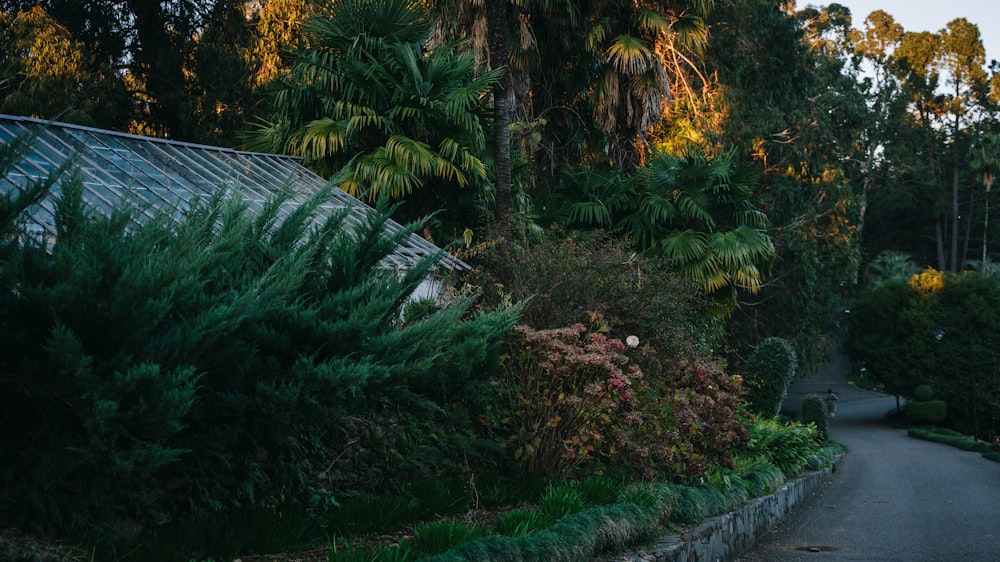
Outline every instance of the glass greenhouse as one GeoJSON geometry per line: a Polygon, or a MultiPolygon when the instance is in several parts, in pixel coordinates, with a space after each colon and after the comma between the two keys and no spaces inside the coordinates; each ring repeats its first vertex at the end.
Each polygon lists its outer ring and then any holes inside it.
{"type": "MultiPolygon", "coordinates": [[[[25,154],[10,174],[0,179],[0,192],[7,192],[24,184],[31,179],[44,177],[56,171],[70,158],[83,183],[85,200],[93,209],[107,213],[124,203],[133,205],[149,216],[152,210],[173,209],[180,215],[196,201],[210,199],[222,188],[243,196],[251,211],[257,212],[283,189],[290,188],[291,195],[278,214],[283,218],[323,187],[326,181],[303,166],[300,159],[289,156],[255,153],[140,136],[30,118],[0,115],[0,143],[9,143],[20,135],[34,135],[25,154]]],[[[319,221],[347,209],[347,225],[358,225],[373,209],[341,190],[332,190],[329,200],[316,211],[319,221]]],[[[414,234],[389,257],[387,266],[405,269],[425,257],[442,252],[437,246],[414,234]]],[[[31,213],[29,229],[41,237],[55,237],[53,200],[44,200],[31,213]]],[[[466,270],[469,266],[444,252],[439,264],[448,270],[466,270]]],[[[397,232],[402,226],[391,221],[386,228],[397,232]]]]}

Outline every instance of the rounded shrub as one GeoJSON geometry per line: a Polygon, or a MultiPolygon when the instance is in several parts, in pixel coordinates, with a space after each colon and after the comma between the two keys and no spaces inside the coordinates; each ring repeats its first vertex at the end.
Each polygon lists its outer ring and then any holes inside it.
{"type": "Polygon", "coordinates": [[[811,423],[815,425],[824,442],[828,440],[828,425],[824,401],[820,396],[812,394],[805,398],[802,405],[802,421],[805,425],[811,423]]]}
{"type": "Polygon", "coordinates": [[[914,390],[914,400],[924,402],[933,400],[935,395],[933,388],[929,385],[918,385],[914,390]]]}
{"type": "Polygon", "coordinates": [[[761,343],[744,365],[742,371],[744,386],[747,391],[747,401],[751,411],[766,417],[773,417],[778,415],[789,385],[797,369],[797,356],[790,342],[781,338],[768,338],[761,343]]]}

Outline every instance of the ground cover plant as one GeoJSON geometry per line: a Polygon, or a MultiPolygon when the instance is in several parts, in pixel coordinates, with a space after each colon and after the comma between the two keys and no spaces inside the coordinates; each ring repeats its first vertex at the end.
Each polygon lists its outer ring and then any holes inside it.
{"type": "Polygon", "coordinates": [[[907,430],[908,435],[921,439],[945,444],[965,450],[981,453],[985,456],[989,455],[993,456],[1000,451],[997,444],[973,439],[969,435],[945,428],[930,426],[924,426],[922,427],[912,427],[907,430]]]}

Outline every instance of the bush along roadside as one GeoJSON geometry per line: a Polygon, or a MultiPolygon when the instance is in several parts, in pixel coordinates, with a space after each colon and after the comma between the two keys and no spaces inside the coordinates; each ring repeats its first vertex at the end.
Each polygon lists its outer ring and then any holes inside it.
{"type": "MultiPolygon", "coordinates": [[[[763,420],[751,426],[751,442],[736,455],[732,468],[715,467],[701,478],[690,483],[641,482],[626,486],[610,502],[602,504],[587,498],[609,497],[605,494],[583,494],[584,484],[566,484],[548,489],[538,506],[504,513],[486,527],[485,533],[453,532],[453,546],[441,552],[429,552],[414,538],[398,543],[399,552],[389,560],[417,560],[432,562],[576,561],[633,548],[681,526],[693,524],[736,508],[751,499],[772,493],[788,479],[803,472],[828,466],[843,447],[834,443],[821,448],[814,428],[793,422],[785,424],[772,420],[763,420]]],[[[336,558],[330,560],[376,560],[372,558],[336,558]]]]}
{"type": "Polygon", "coordinates": [[[610,476],[594,476],[578,481],[524,481],[523,489],[542,486],[533,498],[522,494],[522,500],[490,491],[511,485],[480,479],[479,487],[484,509],[474,509],[459,481],[420,485],[396,494],[386,492],[358,496],[322,513],[293,504],[202,513],[136,543],[125,540],[105,542],[99,549],[56,549],[37,541],[16,541],[14,537],[0,537],[0,545],[12,552],[39,552],[43,546],[49,554],[34,559],[51,561],[87,559],[96,552],[97,559],[118,561],[231,560],[238,557],[247,562],[281,559],[324,560],[330,562],[573,561],[633,551],[662,536],[735,509],[752,499],[773,493],[792,477],[828,466],[845,449],[834,442],[821,447],[814,427],[763,419],[750,426],[751,440],[735,454],[731,467],[714,466],[701,477],[683,484],[660,481],[631,482],[610,476]]]}
{"type": "Polygon", "coordinates": [[[949,445],[968,451],[981,453],[985,458],[1000,463],[1000,441],[993,443],[972,439],[971,437],[956,431],[934,427],[909,428],[908,434],[912,437],[949,445]]]}

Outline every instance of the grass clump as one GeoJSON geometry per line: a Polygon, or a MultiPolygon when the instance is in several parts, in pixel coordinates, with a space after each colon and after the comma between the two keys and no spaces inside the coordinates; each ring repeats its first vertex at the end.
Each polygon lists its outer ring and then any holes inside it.
{"type": "Polygon", "coordinates": [[[544,513],[536,509],[521,508],[500,513],[497,517],[495,528],[498,534],[509,537],[517,538],[526,536],[532,533],[548,526],[552,523],[552,519],[544,513]]]}
{"type": "Polygon", "coordinates": [[[430,523],[417,527],[414,531],[412,542],[415,551],[422,556],[426,556],[440,553],[460,545],[482,538],[491,534],[489,530],[481,526],[467,524],[459,521],[445,520],[430,523]]]}

